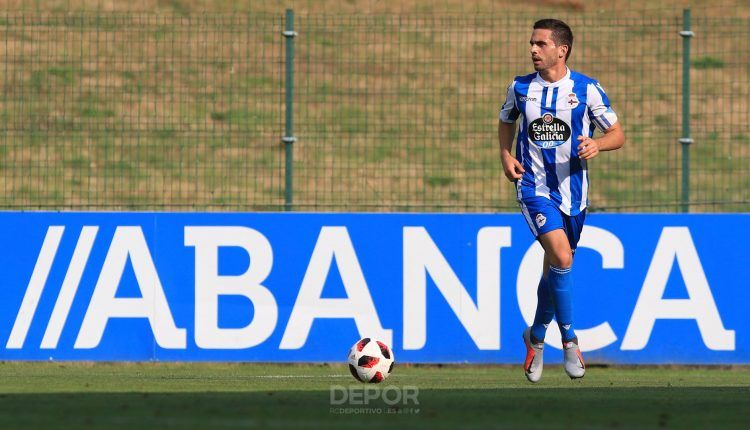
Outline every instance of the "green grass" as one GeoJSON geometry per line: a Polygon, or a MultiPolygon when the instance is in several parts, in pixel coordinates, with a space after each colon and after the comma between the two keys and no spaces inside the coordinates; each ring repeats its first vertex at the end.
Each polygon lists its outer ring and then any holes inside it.
{"type": "MultiPolygon", "coordinates": [[[[529,26],[538,11],[561,13],[580,37],[570,66],[600,79],[621,119],[628,141],[622,151],[600,156],[591,163],[591,207],[617,211],[673,211],[680,193],[681,149],[676,141],[681,135],[681,41],[677,38],[684,1],[663,2],[658,18],[641,13],[645,0],[598,5],[578,0],[542,2],[535,7],[508,0],[442,0],[432,6],[410,1],[312,0],[294,3],[295,20],[294,130],[295,202],[309,210],[348,210],[477,211],[516,210],[515,189],[503,179],[496,139],[497,109],[513,76],[530,72],[527,56],[529,26]]],[[[142,209],[201,207],[243,209],[284,208],[284,149],[279,140],[285,129],[285,41],[279,32],[285,6],[274,2],[232,2],[225,0],[164,0],[156,2],[118,2],[115,11],[101,10],[100,0],[52,0],[11,3],[3,17],[9,54],[2,60],[4,91],[0,98],[0,122],[10,132],[0,156],[6,188],[0,207],[62,209],[101,205],[112,209],[134,204],[142,209]],[[242,142],[247,151],[223,151],[227,137],[242,142]]],[[[734,52],[747,52],[749,6],[739,3],[725,9],[705,0],[693,0],[692,100],[691,196],[695,211],[746,211],[750,204],[750,154],[746,147],[745,121],[750,90],[747,61],[717,46],[732,46],[734,52]],[[719,181],[712,171],[726,172],[719,181]],[[717,199],[728,203],[707,205],[717,199]]]]}
{"type": "Polygon", "coordinates": [[[748,428],[750,418],[750,368],[590,368],[584,380],[570,381],[559,366],[547,367],[543,381],[536,385],[528,384],[517,366],[400,366],[381,387],[417,387],[419,404],[390,409],[380,400],[365,406],[330,404],[331,387],[364,387],[352,379],[344,365],[190,364],[146,363],[142,364],[32,363],[7,362],[0,365],[0,429],[92,428],[121,429],[144,428],[351,428],[358,426],[385,428],[390,426],[416,428],[675,428],[748,428]]]}
{"type": "Polygon", "coordinates": [[[708,56],[702,57],[696,58],[692,60],[692,66],[697,69],[705,69],[722,68],[726,65],[722,59],[708,56]]]}

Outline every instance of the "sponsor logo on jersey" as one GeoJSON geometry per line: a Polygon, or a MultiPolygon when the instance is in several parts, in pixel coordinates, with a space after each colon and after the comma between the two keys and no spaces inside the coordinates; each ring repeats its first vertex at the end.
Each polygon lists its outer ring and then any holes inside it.
{"type": "Polygon", "coordinates": [[[569,125],[563,121],[549,113],[545,113],[542,117],[538,118],[530,123],[528,129],[528,134],[531,141],[538,146],[542,148],[551,148],[559,146],[571,138],[571,129],[569,125]]]}
{"type": "Polygon", "coordinates": [[[525,102],[530,101],[534,102],[537,101],[537,98],[533,97],[521,96],[520,99],[520,101],[525,102]]]}
{"type": "Polygon", "coordinates": [[[546,222],[546,217],[542,214],[541,213],[536,215],[535,220],[538,227],[540,228],[544,226],[546,222]]]}

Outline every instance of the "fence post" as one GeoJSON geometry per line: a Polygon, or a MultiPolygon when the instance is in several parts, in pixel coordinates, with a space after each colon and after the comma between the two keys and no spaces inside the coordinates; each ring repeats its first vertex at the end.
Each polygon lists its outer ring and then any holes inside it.
{"type": "Polygon", "coordinates": [[[690,192],[689,176],[690,172],[690,145],[694,142],[690,135],[690,48],[691,38],[695,35],[691,30],[691,9],[683,9],[683,31],[680,31],[680,35],[683,39],[683,58],[682,81],[682,137],[678,140],[682,146],[682,212],[689,212],[690,192]]]}
{"type": "Polygon", "coordinates": [[[285,211],[291,211],[293,202],[293,148],[294,144],[297,140],[293,133],[293,105],[294,53],[294,41],[297,34],[294,30],[294,13],[292,9],[287,9],[285,31],[282,33],[286,40],[285,50],[286,54],[286,73],[285,77],[286,91],[286,96],[285,133],[281,140],[285,145],[285,211]]]}

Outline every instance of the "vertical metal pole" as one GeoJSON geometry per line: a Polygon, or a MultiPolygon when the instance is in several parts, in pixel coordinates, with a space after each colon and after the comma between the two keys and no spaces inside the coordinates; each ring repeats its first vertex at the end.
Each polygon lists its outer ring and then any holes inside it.
{"type": "Polygon", "coordinates": [[[682,136],[679,140],[682,146],[682,212],[689,212],[690,192],[690,184],[689,180],[690,170],[690,145],[694,142],[690,135],[690,48],[691,38],[695,35],[691,30],[691,9],[683,9],[683,30],[679,33],[683,40],[683,58],[682,81],[682,136]]]}
{"type": "Polygon", "coordinates": [[[293,116],[294,50],[294,41],[297,34],[294,30],[294,13],[292,9],[286,9],[286,23],[285,30],[282,34],[286,39],[285,52],[286,50],[286,75],[285,79],[286,87],[286,98],[285,133],[281,141],[285,144],[285,210],[290,212],[293,208],[293,148],[294,144],[297,140],[293,133],[293,116]]]}

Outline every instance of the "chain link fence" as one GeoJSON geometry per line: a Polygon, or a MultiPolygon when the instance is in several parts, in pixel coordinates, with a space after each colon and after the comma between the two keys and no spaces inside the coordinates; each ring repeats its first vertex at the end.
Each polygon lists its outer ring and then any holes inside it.
{"type": "MultiPolygon", "coordinates": [[[[514,12],[506,14],[348,15],[302,14],[294,20],[294,135],[292,169],[287,170],[284,147],[286,58],[283,14],[155,14],[120,12],[0,12],[0,49],[3,92],[0,96],[0,126],[4,140],[0,150],[0,207],[5,209],[284,210],[288,191],[296,211],[515,211],[514,187],[503,178],[496,133],[498,111],[512,77],[532,72],[527,45],[535,17],[514,12]]],[[[679,211],[682,204],[681,108],[682,104],[682,10],[672,9],[640,17],[570,13],[559,16],[571,25],[576,37],[569,66],[601,81],[622,121],[628,141],[622,150],[601,155],[590,164],[592,210],[605,211],[679,211]]],[[[692,25],[691,88],[690,211],[750,211],[750,22],[748,18],[710,18],[694,14],[692,25]]]]}

